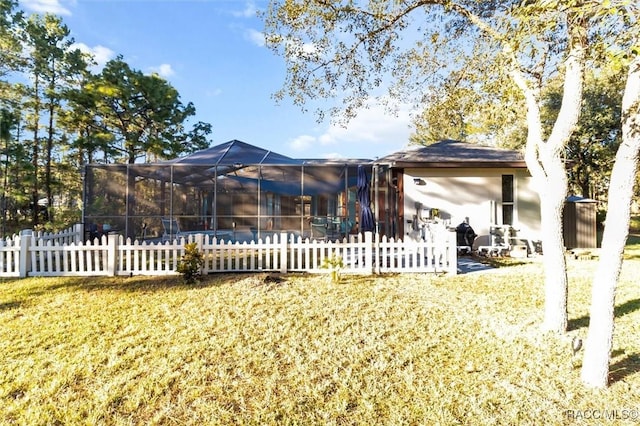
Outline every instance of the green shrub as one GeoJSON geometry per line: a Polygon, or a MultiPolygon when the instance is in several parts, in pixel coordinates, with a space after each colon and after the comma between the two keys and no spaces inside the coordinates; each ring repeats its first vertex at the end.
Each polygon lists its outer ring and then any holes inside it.
{"type": "Polygon", "coordinates": [[[185,252],[178,263],[177,268],[177,272],[181,273],[186,283],[192,284],[198,281],[202,274],[202,268],[204,265],[204,257],[198,248],[197,243],[193,242],[185,244],[185,252]]]}
{"type": "Polygon", "coordinates": [[[330,273],[331,281],[334,283],[339,283],[341,276],[341,271],[344,267],[343,258],[334,253],[329,257],[324,258],[321,268],[325,269],[329,269],[330,273]]]}

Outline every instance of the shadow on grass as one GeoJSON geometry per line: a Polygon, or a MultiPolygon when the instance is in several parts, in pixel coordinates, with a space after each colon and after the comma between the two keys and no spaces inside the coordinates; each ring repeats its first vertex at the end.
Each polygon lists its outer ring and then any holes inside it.
{"type": "Polygon", "coordinates": [[[633,245],[640,244],[640,233],[630,233],[627,239],[626,245],[633,245]]]}
{"type": "MultiPolygon", "coordinates": [[[[640,299],[634,299],[626,302],[620,305],[615,307],[614,314],[616,318],[621,317],[630,313],[640,310],[640,299]]],[[[586,315],[581,317],[569,320],[568,327],[568,331],[573,331],[582,328],[586,328],[589,324],[589,317],[590,316],[586,315]]]]}
{"type": "Polygon", "coordinates": [[[629,376],[640,372],[640,354],[631,354],[626,357],[610,365],[609,374],[609,380],[611,384],[622,380],[629,376]]]}
{"type": "MultiPolygon", "coordinates": [[[[0,303],[0,311],[16,308],[32,300],[56,291],[116,291],[129,293],[138,292],[151,292],[192,289],[194,290],[211,287],[217,287],[233,283],[250,274],[220,274],[203,276],[201,281],[193,284],[184,283],[182,275],[155,276],[111,277],[73,277],[51,278],[51,282],[37,285],[30,289],[23,291],[20,295],[20,300],[16,300],[0,303]]],[[[267,274],[254,274],[258,276],[267,274]]]]}
{"type": "Polygon", "coordinates": [[[521,259],[508,257],[497,257],[479,256],[475,255],[468,257],[471,259],[480,263],[488,265],[495,268],[505,267],[518,266],[529,264],[530,262],[521,259]]]}
{"type": "Polygon", "coordinates": [[[10,302],[6,302],[0,303],[0,311],[10,310],[18,308],[23,305],[23,302],[17,301],[8,301],[10,302]]]}
{"type": "Polygon", "coordinates": [[[242,275],[238,274],[220,274],[215,276],[211,275],[203,276],[201,280],[195,283],[191,284],[186,283],[181,275],[155,276],[114,277],[92,278],[87,280],[77,279],[55,284],[47,287],[47,290],[53,290],[66,288],[90,291],[99,291],[104,290],[130,292],[145,291],[143,292],[158,291],[192,289],[215,287],[238,281],[242,275]]]}

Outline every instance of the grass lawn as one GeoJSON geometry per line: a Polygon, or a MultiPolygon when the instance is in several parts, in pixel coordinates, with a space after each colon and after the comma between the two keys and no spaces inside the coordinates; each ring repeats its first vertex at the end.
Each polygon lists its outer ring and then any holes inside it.
{"type": "Polygon", "coordinates": [[[628,237],[627,244],[625,250],[625,259],[640,259],[640,233],[638,234],[633,234],[628,237]]]}
{"type": "MultiPolygon", "coordinates": [[[[639,415],[640,394],[640,258],[627,259],[617,295],[617,317],[610,388],[601,392],[582,388],[579,380],[580,356],[572,356],[571,336],[586,336],[591,276],[597,261],[570,260],[570,335],[542,334],[539,330],[543,306],[542,269],[538,262],[503,267],[488,273],[477,272],[454,277],[411,274],[345,278],[341,284],[330,283],[327,276],[286,275],[279,282],[258,274],[211,276],[197,286],[182,285],[179,278],[33,278],[0,282],[0,424],[38,425],[65,424],[144,425],[148,424],[329,425],[511,425],[604,424],[583,417],[595,414],[624,416],[639,415]]],[[[605,424],[640,424],[637,419],[610,421],[605,424]]]]}

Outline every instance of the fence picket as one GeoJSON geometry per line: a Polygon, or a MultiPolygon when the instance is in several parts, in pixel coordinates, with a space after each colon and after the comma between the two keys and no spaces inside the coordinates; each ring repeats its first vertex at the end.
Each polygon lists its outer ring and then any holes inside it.
{"type": "Polygon", "coordinates": [[[20,269],[19,264],[20,258],[21,242],[20,237],[16,236],[12,237],[8,237],[0,241],[0,276],[11,277],[15,277],[20,275],[20,269]]]}
{"type": "Polygon", "coordinates": [[[203,273],[244,271],[303,272],[317,273],[326,272],[323,266],[325,259],[336,256],[343,260],[342,273],[355,273],[362,274],[396,272],[441,272],[456,273],[456,235],[443,229],[432,229],[424,241],[404,241],[368,233],[350,236],[337,241],[319,241],[283,233],[270,235],[257,241],[243,242],[212,238],[201,235],[191,235],[187,238],[161,242],[130,240],[117,235],[104,236],[99,239],[83,242],[81,236],[81,227],[72,227],[60,234],[26,232],[18,236],[0,240],[0,276],[113,275],[129,275],[134,274],[157,275],[175,274],[180,257],[184,254],[184,245],[188,242],[196,242],[205,259],[203,273]]]}

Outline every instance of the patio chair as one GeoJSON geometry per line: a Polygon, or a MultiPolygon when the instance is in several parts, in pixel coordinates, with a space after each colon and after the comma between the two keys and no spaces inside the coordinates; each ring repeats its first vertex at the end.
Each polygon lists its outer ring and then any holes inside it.
{"type": "Polygon", "coordinates": [[[163,240],[172,240],[184,235],[180,230],[178,222],[175,218],[160,218],[164,229],[163,240]]]}
{"type": "Polygon", "coordinates": [[[350,218],[345,218],[340,224],[340,231],[341,237],[346,237],[350,234],[352,229],[355,224],[350,218]]]}
{"type": "Polygon", "coordinates": [[[327,238],[327,227],[326,223],[311,223],[311,235],[312,239],[322,240],[326,240],[327,238]]]}
{"type": "Polygon", "coordinates": [[[510,242],[511,236],[515,233],[513,229],[510,225],[490,225],[489,231],[490,237],[490,246],[478,246],[478,254],[494,257],[506,255],[511,250],[511,246],[510,242]]]}

